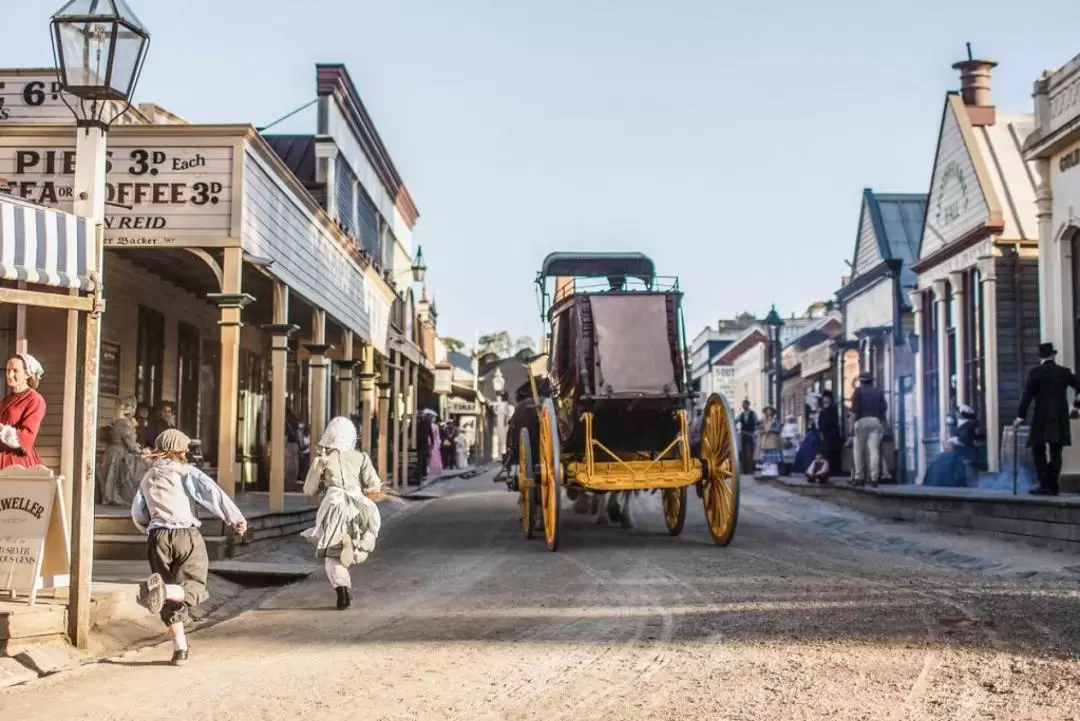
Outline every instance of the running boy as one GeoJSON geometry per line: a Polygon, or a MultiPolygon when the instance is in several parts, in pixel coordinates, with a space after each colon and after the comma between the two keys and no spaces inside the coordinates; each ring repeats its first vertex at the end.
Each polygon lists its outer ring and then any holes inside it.
{"type": "Polygon", "coordinates": [[[168,429],[156,438],[154,451],[150,455],[151,466],[143,477],[132,504],[131,513],[135,525],[148,536],[148,558],[152,573],[147,580],[140,584],[138,603],[162,618],[174,642],[173,665],[181,665],[189,659],[184,623],[190,621],[189,610],[207,601],[208,556],[193,501],[208,510],[235,529],[242,536],[246,531],[246,520],[234,503],[211,478],[185,461],[190,439],[177,429],[168,429]]]}

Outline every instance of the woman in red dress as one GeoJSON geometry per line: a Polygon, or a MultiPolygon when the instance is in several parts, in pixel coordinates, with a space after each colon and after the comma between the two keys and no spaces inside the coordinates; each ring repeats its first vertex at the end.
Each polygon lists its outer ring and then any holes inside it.
{"type": "Polygon", "coordinates": [[[37,389],[44,369],[33,356],[23,353],[11,357],[6,363],[6,382],[11,392],[0,401],[0,470],[13,466],[30,467],[40,465],[40,459],[35,449],[36,438],[46,413],[46,402],[37,389]]]}

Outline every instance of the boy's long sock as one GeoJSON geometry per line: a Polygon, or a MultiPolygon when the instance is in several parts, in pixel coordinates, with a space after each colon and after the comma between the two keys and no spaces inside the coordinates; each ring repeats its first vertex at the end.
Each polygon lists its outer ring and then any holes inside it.
{"type": "Polygon", "coordinates": [[[179,603],[183,602],[186,595],[184,589],[178,585],[169,584],[165,586],[166,596],[167,600],[179,603]]]}
{"type": "Polygon", "coordinates": [[[177,650],[186,650],[188,646],[187,645],[186,633],[184,628],[184,624],[180,622],[169,627],[170,634],[173,638],[174,648],[177,650]]]}

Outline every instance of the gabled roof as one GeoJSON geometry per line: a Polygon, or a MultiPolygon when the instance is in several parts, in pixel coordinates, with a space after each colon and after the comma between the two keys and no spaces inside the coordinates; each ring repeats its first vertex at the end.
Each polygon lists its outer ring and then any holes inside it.
{"type": "Polygon", "coordinates": [[[744,332],[718,355],[712,359],[713,365],[729,365],[749,349],[760,343],[767,342],[768,337],[760,325],[755,325],[744,332]]]}
{"type": "Polygon", "coordinates": [[[1038,235],[1036,215],[1034,167],[1023,159],[1022,146],[1035,127],[1034,115],[996,113],[992,124],[972,121],[972,113],[986,108],[968,108],[958,93],[951,92],[946,95],[932,175],[927,212],[916,265],[917,272],[923,272],[955,253],[966,243],[990,236],[1010,241],[1036,242],[1038,235]]]}
{"type": "Polygon", "coordinates": [[[896,260],[902,262],[901,281],[904,286],[914,286],[918,280],[910,267],[918,258],[928,199],[927,194],[897,193],[878,193],[867,187],[863,192],[863,199],[853,261],[853,278],[872,269],[859,267],[860,253],[867,256],[863,243],[875,243],[876,251],[874,267],[885,261],[896,260]]]}

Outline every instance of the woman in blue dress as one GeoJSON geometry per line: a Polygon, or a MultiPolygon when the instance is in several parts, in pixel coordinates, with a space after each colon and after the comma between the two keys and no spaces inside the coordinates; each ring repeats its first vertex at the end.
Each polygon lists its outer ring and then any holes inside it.
{"type": "Polygon", "coordinates": [[[969,476],[973,475],[973,465],[977,458],[976,437],[976,415],[973,409],[966,405],[961,405],[958,410],[959,420],[955,429],[955,434],[948,439],[950,450],[940,454],[934,459],[927,472],[923,485],[942,487],[967,487],[969,483],[969,476]]]}

